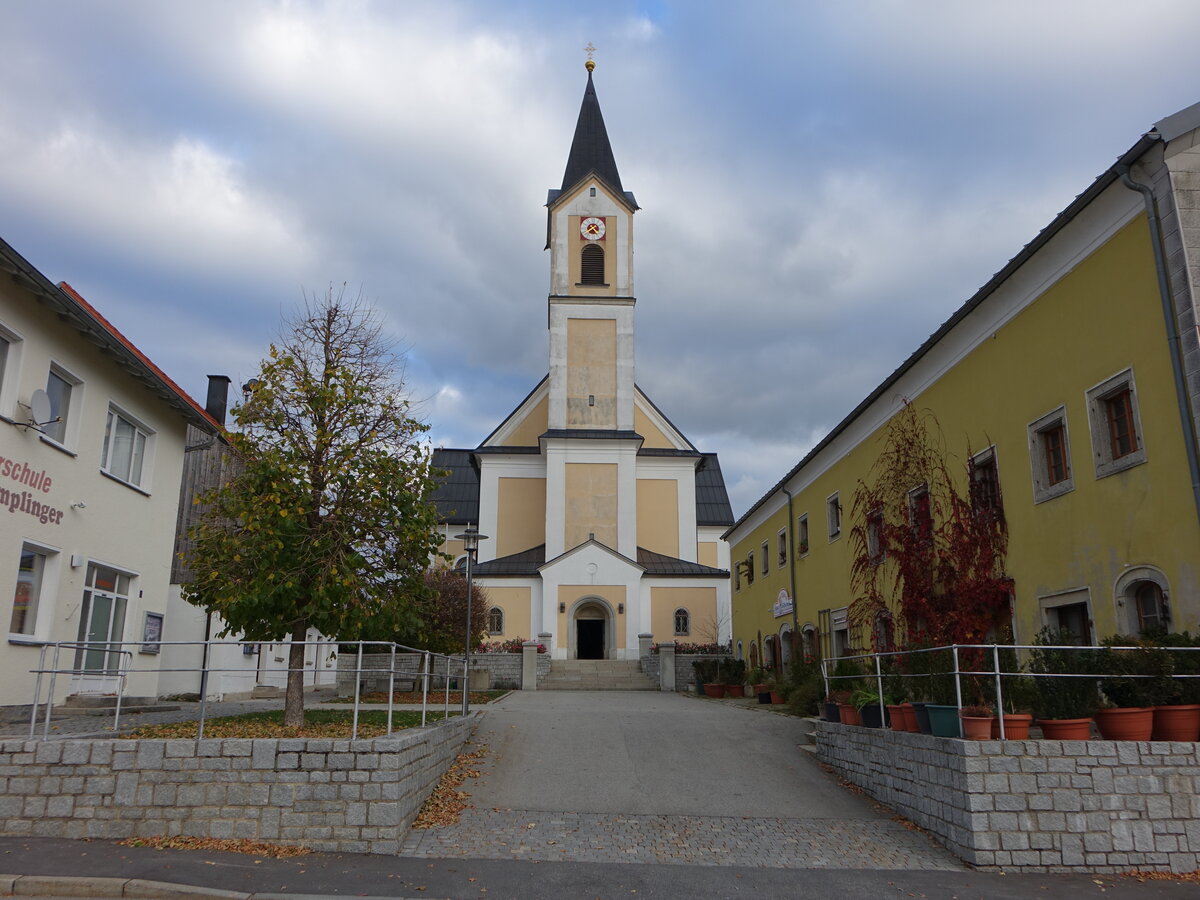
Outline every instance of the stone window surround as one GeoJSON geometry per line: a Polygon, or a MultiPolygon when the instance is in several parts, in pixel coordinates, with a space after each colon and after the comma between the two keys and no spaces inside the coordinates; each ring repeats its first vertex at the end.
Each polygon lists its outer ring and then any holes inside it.
{"type": "Polygon", "coordinates": [[[1074,490],[1074,468],[1071,463],[1070,438],[1065,405],[1061,405],[1028,424],[1028,434],[1034,498],[1035,504],[1044,502],[1074,490]],[[1066,464],[1066,478],[1050,485],[1044,435],[1061,425],[1063,437],[1063,451],[1066,464]]]}
{"type": "Polygon", "coordinates": [[[1108,378],[1085,392],[1096,477],[1101,478],[1109,476],[1146,462],[1145,442],[1141,426],[1137,391],[1132,366],[1108,378]],[[1110,428],[1106,401],[1124,390],[1129,390],[1131,426],[1136,447],[1130,453],[1114,458],[1112,450],[1110,428]]]}

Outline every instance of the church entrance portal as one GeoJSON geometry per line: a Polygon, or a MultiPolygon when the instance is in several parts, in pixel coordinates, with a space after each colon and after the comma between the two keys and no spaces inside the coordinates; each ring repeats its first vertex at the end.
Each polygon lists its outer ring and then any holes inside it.
{"type": "Polygon", "coordinates": [[[579,619],[577,623],[577,659],[601,659],[605,658],[604,649],[604,621],[597,619],[579,619]]]}
{"type": "Polygon", "coordinates": [[[608,626],[609,614],[604,605],[593,601],[582,603],[574,614],[575,658],[580,659],[604,659],[608,658],[610,636],[608,626]]]}

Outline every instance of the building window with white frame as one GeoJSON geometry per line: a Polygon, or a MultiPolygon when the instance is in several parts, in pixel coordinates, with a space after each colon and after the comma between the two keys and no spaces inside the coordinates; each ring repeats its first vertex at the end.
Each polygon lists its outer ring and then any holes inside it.
{"type": "Polygon", "coordinates": [[[75,667],[82,675],[97,674],[113,675],[120,672],[123,658],[121,645],[124,640],[125,620],[133,582],[132,575],[93,563],[88,566],[78,632],[79,647],[76,652],[75,667]]]}
{"type": "Polygon", "coordinates": [[[674,635],[679,636],[686,636],[690,635],[690,614],[686,608],[677,608],[674,613],[674,635]]]}
{"type": "Polygon", "coordinates": [[[1159,585],[1151,581],[1141,581],[1134,586],[1133,597],[1139,632],[1168,631],[1170,623],[1165,594],[1159,585]]]}
{"type": "Polygon", "coordinates": [[[780,568],[786,567],[788,559],[788,540],[787,529],[785,528],[779,531],[777,535],[777,563],[780,568]]]}
{"type": "Polygon", "coordinates": [[[502,609],[498,607],[491,607],[488,614],[488,632],[492,635],[499,635],[504,633],[504,613],[502,609]]]}
{"type": "Polygon", "coordinates": [[[761,560],[761,574],[764,576],[768,575],[770,570],[769,561],[769,551],[768,542],[764,541],[760,546],[761,560]]]}
{"type": "Polygon", "coordinates": [[[48,553],[25,543],[21,548],[10,622],[9,634],[28,636],[35,636],[37,629],[37,625],[43,590],[43,585],[47,563],[48,553]]]}
{"type": "Polygon", "coordinates": [[[1127,369],[1088,390],[1086,394],[1091,438],[1097,478],[1108,476],[1145,462],[1146,456],[1141,430],[1136,390],[1132,369],[1127,369]]]}
{"type": "Polygon", "coordinates": [[[746,563],[746,581],[748,585],[753,583],[755,575],[755,560],[754,553],[750,552],[747,556],[746,563]]]}
{"type": "Polygon", "coordinates": [[[833,493],[827,500],[827,520],[828,536],[830,540],[835,539],[840,536],[842,512],[838,493],[833,493]]]}
{"type": "Polygon", "coordinates": [[[141,486],[150,432],[111,406],[108,412],[102,451],[101,469],[107,474],[130,485],[141,486]]]}
{"type": "Polygon", "coordinates": [[[1073,490],[1074,486],[1070,457],[1070,446],[1065,407],[1061,407],[1043,416],[1028,426],[1035,504],[1046,501],[1073,490]]]}
{"type": "Polygon", "coordinates": [[[1002,500],[995,447],[993,446],[972,456],[969,465],[969,485],[971,506],[976,517],[990,516],[994,522],[1002,517],[1002,500]]]}
{"type": "Polygon", "coordinates": [[[798,518],[796,531],[797,537],[796,556],[801,557],[807,555],[810,547],[809,542],[808,514],[804,514],[798,518]]]}
{"type": "Polygon", "coordinates": [[[71,400],[79,381],[57,366],[52,366],[48,373],[46,391],[50,401],[50,421],[42,425],[42,432],[44,436],[61,445],[65,445],[68,433],[68,424],[71,412],[71,400]]]}

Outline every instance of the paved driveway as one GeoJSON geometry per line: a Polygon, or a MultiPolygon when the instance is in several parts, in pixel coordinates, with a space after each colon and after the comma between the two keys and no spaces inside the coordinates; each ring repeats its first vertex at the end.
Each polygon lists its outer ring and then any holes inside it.
{"type": "Polygon", "coordinates": [[[481,777],[464,785],[473,803],[457,826],[411,832],[401,856],[769,866],[791,868],[823,867],[955,869],[961,866],[952,856],[861,797],[838,785],[801,746],[805,741],[803,723],[795,718],[686,696],[648,692],[518,692],[486,708],[475,739],[490,749],[481,777]]]}

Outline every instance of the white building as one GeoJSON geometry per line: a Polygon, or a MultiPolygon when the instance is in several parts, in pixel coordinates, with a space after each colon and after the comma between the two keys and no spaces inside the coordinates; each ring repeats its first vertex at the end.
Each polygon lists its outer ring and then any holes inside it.
{"type": "MultiPolygon", "coordinates": [[[[163,649],[158,643],[174,632],[167,612],[175,522],[189,424],[206,436],[220,431],[217,422],[66,283],[55,286],[6,243],[0,244],[0,451],[0,583],[10,599],[0,613],[8,623],[8,640],[0,649],[0,708],[26,705],[33,701],[35,676],[44,644],[63,641],[123,641],[130,660],[142,673],[130,678],[127,695],[156,696],[163,649]]],[[[58,667],[78,672],[56,678],[55,701],[69,694],[114,693],[121,653],[97,647],[59,652],[58,667]]]]}

